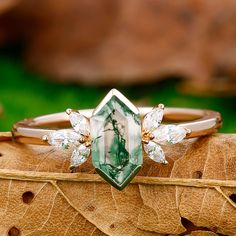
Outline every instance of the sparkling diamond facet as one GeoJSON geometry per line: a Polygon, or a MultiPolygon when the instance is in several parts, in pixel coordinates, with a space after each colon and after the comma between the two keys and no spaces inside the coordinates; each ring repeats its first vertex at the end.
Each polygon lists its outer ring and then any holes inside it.
{"type": "Polygon", "coordinates": [[[150,141],[146,144],[144,144],[144,149],[145,151],[152,160],[159,163],[163,163],[166,164],[167,162],[165,158],[165,155],[161,147],[156,143],[152,141],[150,141]]]}
{"type": "Polygon", "coordinates": [[[77,167],[82,164],[86,161],[90,153],[90,148],[87,147],[83,144],[82,144],[74,150],[71,157],[71,166],[76,167],[77,167]]]}
{"type": "Polygon", "coordinates": [[[151,112],[147,113],[145,117],[144,116],[143,125],[143,130],[151,131],[157,128],[160,124],[163,118],[164,109],[163,111],[163,109],[158,107],[159,108],[154,108],[151,112]]]}
{"type": "Polygon", "coordinates": [[[167,141],[169,138],[168,132],[168,128],[167,125],[160,125],[156,130],[152,131],[152,133],[154,137],[154,141],[157,143],[161,144],[165,144],[169,143],[167,141]]]}
{"type": "Polygon", "coordinates": [[[154,141],[161,144],[175,144],[181,141],[186,137],[187,131],[185,128],[177,125],[162,125],[152,132],[153,136],[154,134],[154,141]]]}
{"type": "Polygon", "coordinates": [[[71,111],[70,115],[69,113],[69,118],[72,126],[75,130],[76,131],[81,134],[86,136],[89,135],[90,131],[90,129],[88,119],[78,112],[74,111],[71,111]]]}
{"type": "Polygon", "coordinates": [[[79,141],[79,140],[81,136],[75,132],[71,130],[59,130],[51,132],[47,135],[48,143],[53,146],[58,147],[56,148],[68,149],[70,145],[75,144],[73,145],[78,145],[79,141]]]}
{"type": "Polygon", "coordinates": [[[116,90],[112,89],[96,109],[90,121],[91,126],[92,148],[92,160],[97,172],[116,188],[119,189],[123,189],[133,178],[141,167],[142,161],[141,129],[141,123],[139,111],[132,103],[116,90]]]}

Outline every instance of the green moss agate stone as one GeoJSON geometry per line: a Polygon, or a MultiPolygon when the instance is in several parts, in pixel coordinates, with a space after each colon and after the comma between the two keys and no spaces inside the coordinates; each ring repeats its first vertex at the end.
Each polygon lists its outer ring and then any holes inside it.
{"type": "Polygon", "coordinates": [[[142,152],[141,120],[138,109],[126,98],[119,92],[113,88],[107,95],[95,110],[90,120],[92,143],[92,161],[97,173],[101,175],[105,180],[118,189],[121,190],[128,184],[137,173],[141,167],[143,161],[142,152]]]}

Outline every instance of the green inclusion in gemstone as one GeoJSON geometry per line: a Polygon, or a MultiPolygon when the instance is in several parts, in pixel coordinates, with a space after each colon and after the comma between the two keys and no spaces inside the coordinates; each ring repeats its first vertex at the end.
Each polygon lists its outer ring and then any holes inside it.
{"type": "Polygon", "coordinates": [[[119,92],[113,88],[107,95],[95,110],[90,120],[92,143],[92,160],[98,174],[99,174],[112,185],[118,189],[121,190],[130,182],[140,169],[143,161],[142,155],[141,126],[141,121],[138,109],[126,98],[119,92]]]}

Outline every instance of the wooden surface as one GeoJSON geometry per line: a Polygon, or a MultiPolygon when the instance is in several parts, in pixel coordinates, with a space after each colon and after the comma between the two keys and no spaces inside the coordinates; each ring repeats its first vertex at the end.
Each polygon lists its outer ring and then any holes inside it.
{"type": "Polygon", "coordinates": [[[144,236],[149,235],[236,235],[236,135],[218,135],[185,141],[180,144],[169,146],[165,148],[169,165],[164,166],[153,162],[145,157],[143,168],[128,187],[121,191],[115,189],[105,182],[95,173],[90,160],[78,169],[77,173],[72,174],[68,172],[70,153],[59,151],[51,147],[43,146],[23,145],[9,141],[10,133],[0,133],[1,138],[0,149],[0,235],[102,235],[115,235],[120,236],[131,235],[144,236]]]}

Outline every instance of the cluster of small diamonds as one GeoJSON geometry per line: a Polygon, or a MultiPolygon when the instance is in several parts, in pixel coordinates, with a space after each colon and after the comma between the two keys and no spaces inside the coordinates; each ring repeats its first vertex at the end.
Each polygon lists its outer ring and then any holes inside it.
{"type": "Polygon", "coordinates": [[[156,162],[166,164],[168,163],[165,157],[164,151],[161,146],[163,145],[174,144],[178,143],[184,139],[189,131],[185,128],[179,125],[172,125],[174,124],[169,125],[161,124],[163,118],[164,112],[164,106],[165,105],[161,104],[145,115],[142,126],[143,134],[143,144],[144,150],[150,158],[156,162]]]}
{"type": "Polygon", "coordinates": [[[66,149],[72,148],[73,149],[70,162],[71,163],[71,167],[70,167],[72,171],[77,167],[85,162],[88,158],[90,154],[91,148],[90,149],[91,144],[90,139],[90,127],[88,119],[77,111],[69,109],[67,109],[67,113],[69,117],[70,122],[73,129],[69,129],[57,130],[50,133],[45,137],[44,135],[43,139],[45,139],[51,145],[57,147],[57,148],[66,149]]]}

